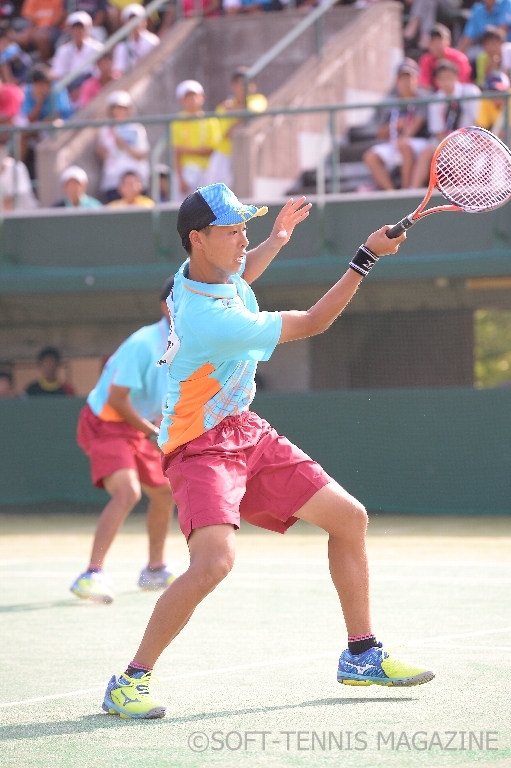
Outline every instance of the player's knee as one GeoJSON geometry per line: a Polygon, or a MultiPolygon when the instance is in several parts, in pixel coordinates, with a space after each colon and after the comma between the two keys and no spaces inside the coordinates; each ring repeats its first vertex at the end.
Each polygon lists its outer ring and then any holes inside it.
{"type": "Polygon", "coordinates": [[[234,564],[234,553],[226,552],[191,565],[195,572],[195,577],[201,586],[201,590],[206,594],[210,592],[228,576],[234,564]]]}
{"type": "Polygon", "coordinates": [[[141,500],[142,494],[140,485],[135,482],[130,482],[125,485],[119,493],[126,506],[127,507],[131,508],[137,504],[141,500]]]}

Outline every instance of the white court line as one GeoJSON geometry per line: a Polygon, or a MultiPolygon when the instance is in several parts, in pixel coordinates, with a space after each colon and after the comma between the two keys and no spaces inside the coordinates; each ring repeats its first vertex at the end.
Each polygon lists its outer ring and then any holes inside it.
{"type": "MultiPolygon", "coordinates": [[[[228,667],[205,670],[158,678],[162,682],[225,673],[265,667],[282,665],[286,664],[326,658],[330,658],[338,652],[333,650],[331,653],[303,656],[291,658],[245,664],[228,667]]],[[[106,688],[104,684],[102,685],[66,693],[55,694],[11,702],[4,703],[0,703],[0,708],[12,707],[16,706],[69,697],[77,695],[92,693],[106,688]]]]}
{"type": "Polygon", "coordinates": [[[498,651],[502,651],[507,652],[511,651],[511,646],[489,646],[469,645],[461,644],[457,645],[428,643],[420,646],[421,650],[430,648],[435,649],[441,649],[448,650],[452,649],[457,650],[466,650],[489,651],[493,652],[498,651]]]}
{"type": "MultiPolygon", "coordinates": [[[[329,658],[338,654],[338,650],[327,653],[245,664],[227,667],[204,670],[159,678],[163,682],[239,671],[274,666],[278,666],[292,663],[329,658]]],[[[65,693],[55,694],[10,702],[0,703],[0,708],[12,707],[52,700],[61,699],[78,695],[93,693],[104,689],[104,685],[89,688],[65,693]]],[[[428,642],[468,636],[476,636],[511,631],[511,627],[485,630],[426,638],[421,640],[409,641],[400,644],[390,643],[388,647],[401,647],[415,645],[419,645],[425,649],[432,646],[422,645],[428,642]]],[[[438,646],[452,648],[453,646],[438,646]]]]}

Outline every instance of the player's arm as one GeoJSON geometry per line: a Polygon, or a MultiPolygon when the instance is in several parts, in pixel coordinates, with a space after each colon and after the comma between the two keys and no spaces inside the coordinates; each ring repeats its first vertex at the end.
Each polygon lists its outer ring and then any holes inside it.
{"type": "Polygon", "coordinates": [[[252,250],[247,253],[245,269],[242,276],[246,282],[251,283],[263,273],[280,250],[290,239],[295,226],[308,217],[311,204],[304,205],[306,198],[301,196],[297,201],[289,200],[284,206],[277,217],[269,238],[252,250]]]}
{"type": "Polygon", "coordinates": [[[111,384],[108,402],[125,421],[139,431],[143,432],[147,436],[153,435],[158,435],[158,429],[149,421],[141,416],[132,405],[130,398],[130,388],[111,384]]]}
{"type": "MultiPolygon", "coordinates": [[[[282,328],[279,343],[305,338],[323,333],[336,319],[342,312],[356,292],[363,276],[353,269],[349,268],[343,276],[313,307],[306,311],[285,311],[280,313],[282,318],[282,328]]],[[[395,240],[389,240],[385,233],[390,227],[386,225],[370,235],[364,245],[377,257],[396,253],[400,244],[405,238],[405,233],[395,240]]]]}

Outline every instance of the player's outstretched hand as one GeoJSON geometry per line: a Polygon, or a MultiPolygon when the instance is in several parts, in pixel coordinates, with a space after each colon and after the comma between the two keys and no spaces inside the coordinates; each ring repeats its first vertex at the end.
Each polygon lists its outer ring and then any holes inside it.
{"type": "Polygon", "coordinates": [[[395,254],[398,250],[400,245],[406,238],[406,232],[394,239],[390,239],[386,236],[386,232],[391,228],[391,225],[385,225],[371,234],[366,240],[365,245],[377,256],[381,256],[395,254]]]}
{"type": "Polygon", "coordinates": [[[274,226],[272,230],[271,237],[277,239],[279,246],[285,245],[290,239],[296,225],[305,219],[309,214],[311,203],[305,204],[306,198],[302,197],[295,201],[291,198],[284,206],[277,217],[274,226]]]}

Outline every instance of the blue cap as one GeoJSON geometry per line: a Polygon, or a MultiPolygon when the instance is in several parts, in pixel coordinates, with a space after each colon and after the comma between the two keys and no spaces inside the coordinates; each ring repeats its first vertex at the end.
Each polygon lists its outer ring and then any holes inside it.
{"type": "Polygon", "coordinates": [[[200,231],[208,226],[227,226],[245,223],[252,218],[266,214],[269,210],[266,206],[259,208],[255,206],[242,204],[225,184],[217,183],[199,188],[185,198],[178,212],[177,227],[178,232],[182,239],[184,247],[191,231],[196,230],[200,231]]]}
{"type": "Polygon", "coordinates": [[[198,188],[197,190],[209,206],[215,217],[210,225],[223,226],[233,225],[246,222],[254,217],[265,215],[269,211],[266,206],[259,208],[252,205],[245,205],[241,203],[230,189],[224,183],[217,183],[207,186],[198,188]]]}

